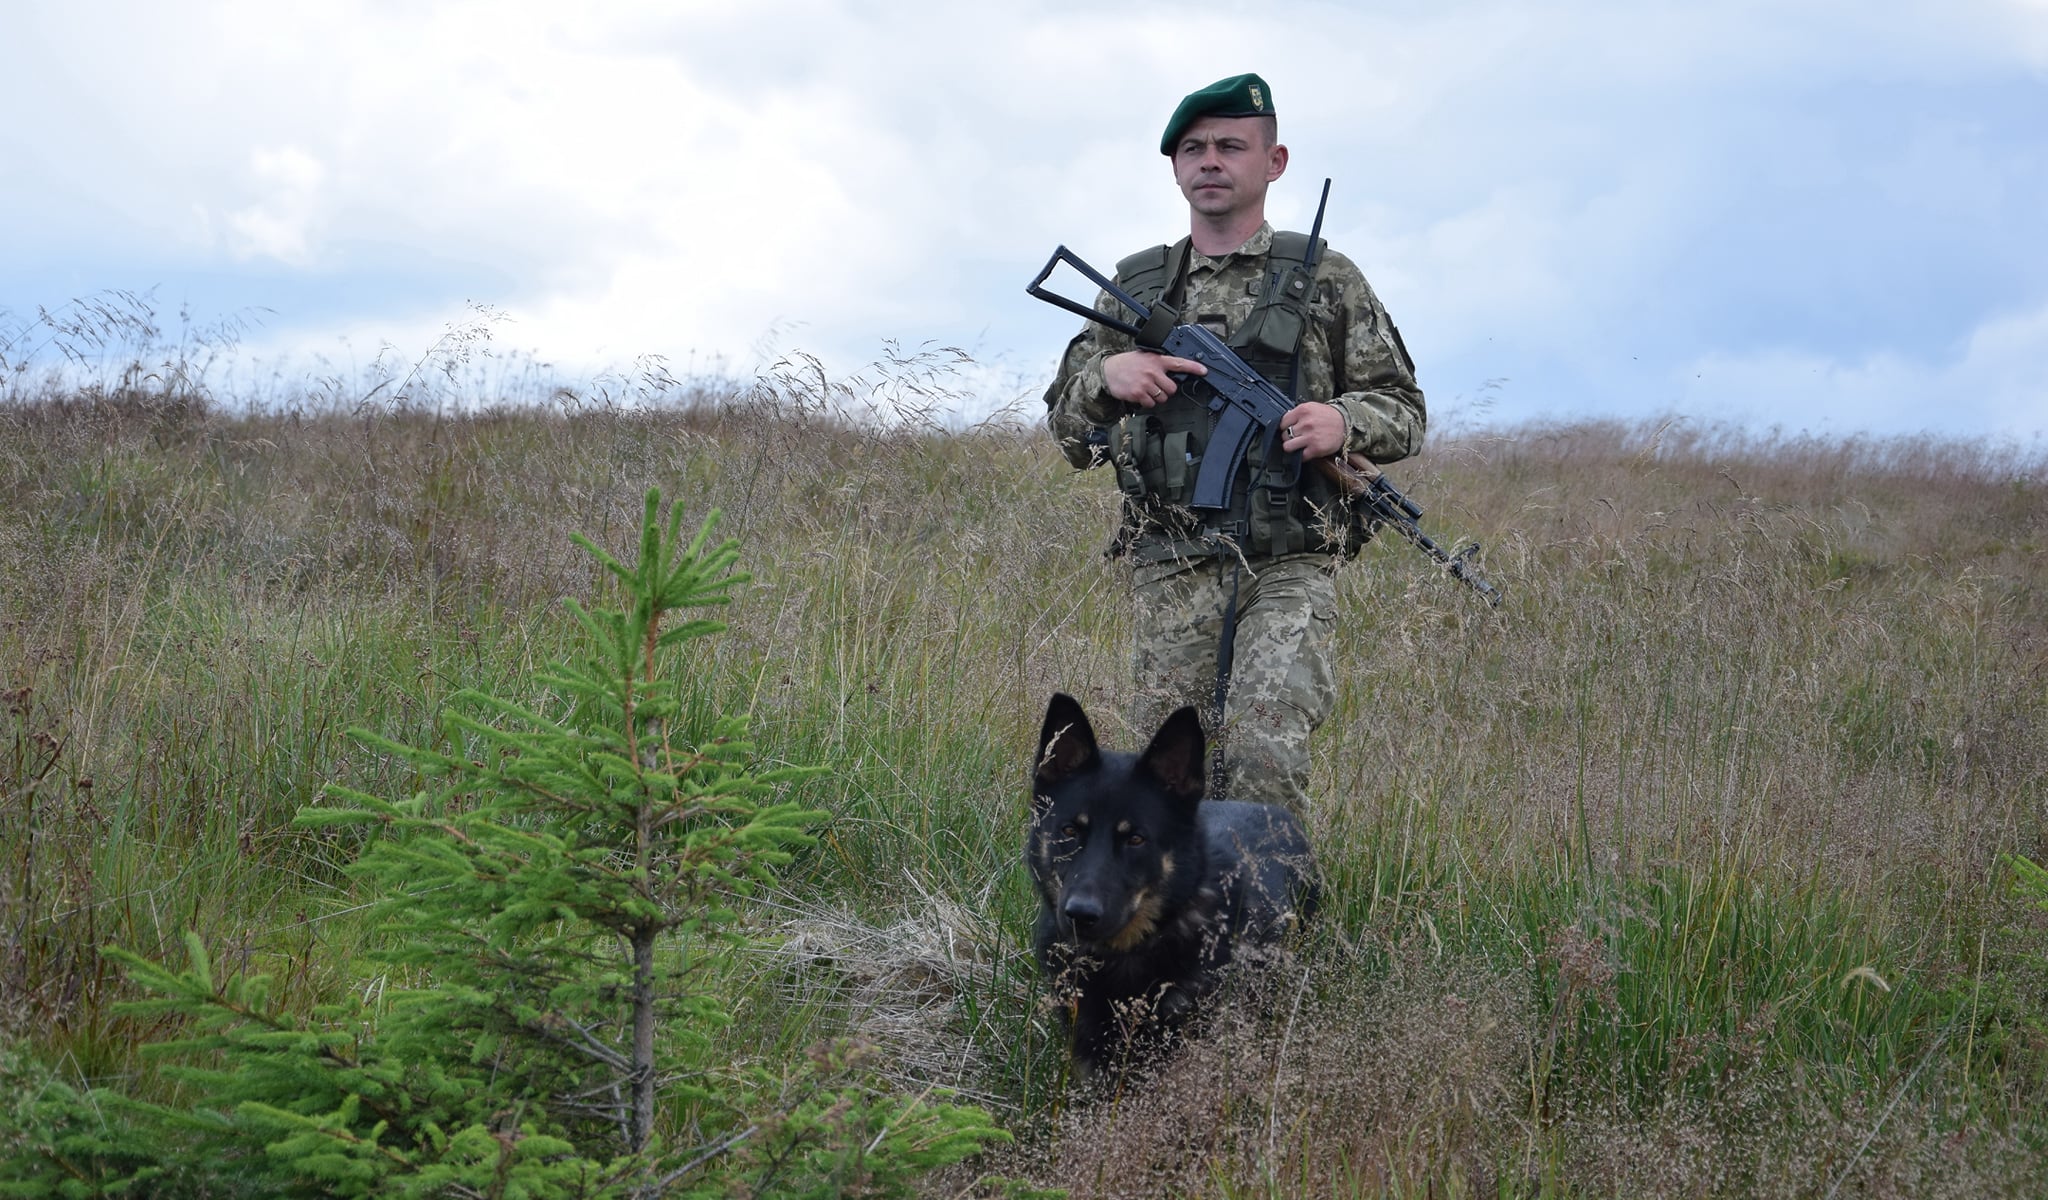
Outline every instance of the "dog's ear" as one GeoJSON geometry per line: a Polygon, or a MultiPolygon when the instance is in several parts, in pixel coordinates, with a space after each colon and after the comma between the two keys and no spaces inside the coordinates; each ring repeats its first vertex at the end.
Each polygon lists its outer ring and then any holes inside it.
{"type": "Polygon", "coordinates": [[[1206,736],[1195,707],[1185,706],[1169,716],[1154,737],[1141,758],[1141,765],[1157,779],[1173,797],[1191,808],[1203,798],[1207,781],[1205,760],[1206,736]]]}
{"type": "Polygon", "coordinates": [[[1078,701],[1063,693],[1055,693],[1049,704],[1043,725],[1034,771],[1034,805],[1042,805],[1047,790],[1098,764],[1100,753],[1096,736],[1078,701]]]}

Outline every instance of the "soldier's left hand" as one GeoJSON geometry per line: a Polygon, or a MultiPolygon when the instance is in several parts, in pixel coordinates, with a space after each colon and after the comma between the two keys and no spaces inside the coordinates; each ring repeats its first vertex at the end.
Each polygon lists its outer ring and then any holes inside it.
{"type": "Polygon", "coordinates": [[[1311,460],[1330,456],[1339,452],[1344,446],[1347,430],[1346,421],[1341,411],[1331,405],[1318,402],[1303,402],[1290,411],[1282,428],[1282,448],[1289,452],[1300,450],[1304,459],[1311,460]]]}

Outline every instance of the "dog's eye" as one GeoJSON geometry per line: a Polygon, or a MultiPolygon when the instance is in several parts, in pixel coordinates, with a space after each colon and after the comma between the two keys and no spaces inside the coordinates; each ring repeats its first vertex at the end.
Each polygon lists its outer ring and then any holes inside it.
{"type": "Polygon", "coordinates": [[[1068,838],[1073,838],[1078,836],[1078,829],[1074,824],[1068,823],[1061,828],[1060,832],[1063,837],[1068,838]]]}
{"type": "Polygon", "coordinates": [[[1146,838],[1143,834],[1137,833],[1132,833],[1127,836],[1125,846],[1132,848],[1142,847],[1146,842],[1146,838]]]}

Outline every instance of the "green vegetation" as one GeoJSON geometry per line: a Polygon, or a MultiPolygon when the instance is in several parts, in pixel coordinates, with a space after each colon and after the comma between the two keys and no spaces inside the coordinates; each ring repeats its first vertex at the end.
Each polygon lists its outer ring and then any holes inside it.
{"type": "Polygon", "coordinates": [[[680,511],[663,527],[652,490],[632,565],[583,543],[624,584],[623,608],[592,611],[568,601],[588,640],[581,661],[536,673],[547,712],[468,689],[451,696],[440,726],[458,753],[437,753],[358,730],[358,740],[411,766],[429,786],[396,803],[341,787],[295,820],[302,830],[364,826],[375,832],[347,872],[370,896],[362,918],[379,931],[362,975],[306,1016],[281,1003],[272,974],[219,974],[200,936],[187,933],[183,971],[114,945],[104,950],[148,996],[115,1005],[119,1014],[170,1021],[176,1036],[146,1046],[185,1098],[142,1102],[124,1090],[22,1080],[3,1194],[29,1196],[494,1196],[531,1197],[901,1195],[908,1180],[1005,1139],[978,1110],[875,1088],[861,1075],[870,1048],[854,1040],[821,1041],[795,1063],[734,1072],[716,1050],[715,1033],[733,1020],[719,983],[749,940],[735,931],[736,909],[813,840],[804,828],[826,815],[770,796],[810,772],[756,769],[744,719],[719,716],[695,698],[681,650],[723,626],[675,614],[728,601],[737,543],[707,546],[711,522],[679,556],[680,511]]]}
{"type": "Polygon", "coordinates": [[[662,384],[630,406],[578,396],[442,411],[419,399],[352,406],[282,397],[242,414],[133,376],[88,391],[23,388],[0,413],[0,962],[0,1154],[19,1153],[43,1119],[25,1098],[112,1086],[164,1106],[190,1103],[189,1085],[137,1047],[195,1030],[143,997],[102,946],[186,972],[185,931],[207,947],[213,981],[270,979],[267,1004],[298,1021],[357,995],[366,967],[404,949],[368,880],[343,869],[383,835],[294,825],[334,785],[391,802],[433,786],[418,758],[364,748],[348,729],[466,761],[465,691],[542,711],[561,697],[543,668],[578,655],[560,600],[601,596],[607,576],[571,534],[631,561],[648,487],[678,500],[692,523],[719,508],[754,580],[735,591],[725,635],[689,643],[680,699],[704,712],[745,713],[762,761],[824,768],[777,784],[777,800],[830,815],[772,888],[735,903],[736,925],[761,941],[700,981],[732,1019],[689,1055],[735,1073],[791,1074],[821,1040],[858,1038],[901,1096],[944,1086],[991,1110],[1019,1145],[931,1180],[932,1195],[971,1194],[982,1170],[1088,1194],[1810,1196],[2036,1195],[2048,1182],[2048,916],[2025,890],[2048,842],[2048,480],[2041,458],[1974,444],[1913,445],[1585,424],[1438,441],[1394,474],[1439,536],[1479,536],[1508,603],[1493,612],[1400,543],[1373,546],[1340,576],[1342,697],[1316,746],[1318,808],[1308,816],[1331,884],[1324,920],[1274,994],[1151,1079],[1106,1099],[1069,1091],[1024,945],[1033,903],[1017,867],[1027,757],[1049,692],[1081,695],[1114,745],[1143,739],[1113,717],[1128,689],[1122,567],[1100,560],[1115,502],[1106,479],[1070,472],[1028,422],[940,429],[948,360],[912,355],[843,381],[800,361],[747,384],[662,384]]]}

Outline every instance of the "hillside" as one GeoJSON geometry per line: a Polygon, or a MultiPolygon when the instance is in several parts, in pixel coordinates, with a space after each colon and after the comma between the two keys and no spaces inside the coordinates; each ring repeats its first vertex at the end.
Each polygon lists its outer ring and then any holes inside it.
{"type": "Polygon", "coordinates": [[[1706,1195],[2023,1195],[2048,1187],[2048,914],[2017,893],[2007,856],[2048,853],[2048,464],[1994,447],[1749,436],[1692,425],[1561,424],[1442,439],[1391,472],[1441,541],[1476,538],[1507,603],[1493,611],[1397,539],[1382,538],[1341,573],[1340,706],[1317,740],[1313,833],[1329,884],[1326,912],[1266,1020],[1232,1023],[1115,1105],[1067,1097],[1023,946],[1033,906],[1018,867],[1028,758],[1050,692],[1082,696],[1116,746],[1143,739],[1115,716],[1129,688],[1123,568],[1100,555],[1115,511],[1110,479],[1071,471],[1028,423],[941,429],[915,370],[859,388],[792,371],[748,386],[707,385],[653,410],[563,401],[441,415],[403,406],[278,405],[245,414],[133,392],[31,397],[0,410],[0,1031],[22,1059],[93,1081],[143,1071],[104,943],[165,955],[193,928],[230,964],[279,972],[296,1004],[322,999],[377,930],[352,922],[342,843],[288,827],[330,782],[396,797],[414,781],[346,736],[351,726],[429,744],[438,704],[459,686],[520,696],[574,634],[558,603],[603,585],[572,532],[625,553],[649,485],[741,539],[749,583],[699,666],[704,695],[754,716],[756,738],[777,759],[829,768],[801,797],[834,815],[821,846],[754,917],[782,946],[731,987],[749,999],[729,1052],[772,1059],[846,1027],[876,1038],[900,1080],[959,1087],[1020,1134],[1008,1172],[1089,1194],[1706,1195]]]}

